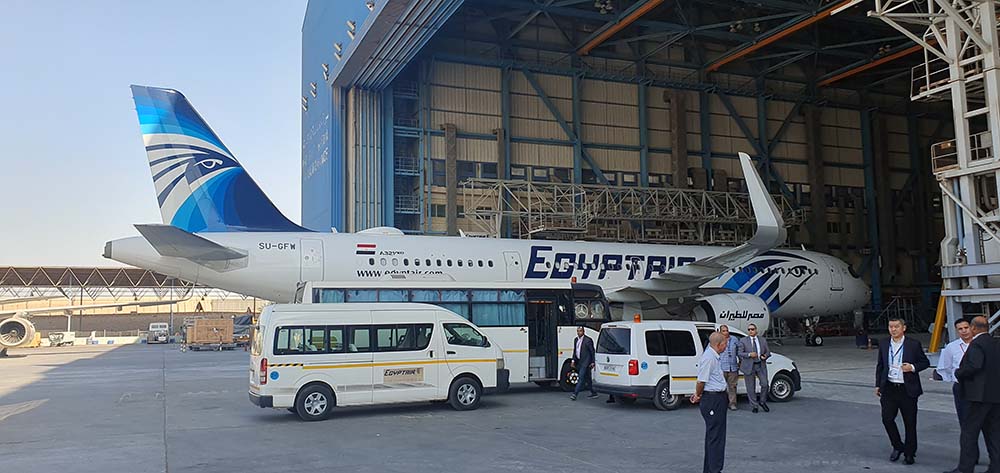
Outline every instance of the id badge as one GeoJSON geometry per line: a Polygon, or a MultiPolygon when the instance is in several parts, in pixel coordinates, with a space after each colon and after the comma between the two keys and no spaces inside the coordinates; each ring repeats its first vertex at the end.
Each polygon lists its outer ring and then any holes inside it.
{"type": "Polygon", "coordinates": [[[902,373],[901,366],[890,366],[888,376],[890,378],[900,378],[902,377],[902,373]]]}

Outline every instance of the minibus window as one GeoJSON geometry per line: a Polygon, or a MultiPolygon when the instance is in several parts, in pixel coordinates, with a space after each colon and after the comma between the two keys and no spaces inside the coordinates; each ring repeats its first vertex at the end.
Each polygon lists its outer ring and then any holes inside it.
{"type": "Polygon", "coordinates": [[[603,328],[600,332],[596,349],[596,353],[619,355],[625,355],[630,354],[631,341],[630,340],[631,330],[627,328],[615,328],[603,328]]]}
{"type": "Polygon", "coordinates": [[[429,324],[421,324],[415,326],[415,335],[414,337],[416,346],[415,347],[416,350],[425,350],[428,346],[432,335],[433,325],[429,324]]]}
{"type": "Polygon", "coordinates": [[[312,353],[326,352],[325,327],[305,327],[305,352],[312,353]]]}
{"type": "Polygon", "coordinates": [[[304,346],[303,328],[299,327],[282,327],[277,329],[277,334],[275,338],[275,343],[274,354],[277,355],[297,353],[302,353],[304,346]]]}
{"type": "Polygon", "coordinates": [[[443,325],[448,344],[456,345],[482,347],[487,346],[487,339],[471,326],[465,324],[451,323],[447,323],[443,325]]]}
{"type": "Polygon", "coordinates": [[[339,353],[344,351],[344,341],[345,339],[343,327],[330,327],[328,331],[330,352],[339,353]]]}
{"type": "Polygon", "coordinates": [[[691,333],[687,331],[667,330],[664,334],[667,351],[667,355],[672,356],[695,356],[696,352],[694,339],[691,333]]]}
{"type": "Polygon", "coordinates": [[[351,335],[351,342],[348,347],[348,352],[366,352],[371,351],[371,342],[370,337],[371,329],[368,327],[354,327],[350,329],[351,335]]]}

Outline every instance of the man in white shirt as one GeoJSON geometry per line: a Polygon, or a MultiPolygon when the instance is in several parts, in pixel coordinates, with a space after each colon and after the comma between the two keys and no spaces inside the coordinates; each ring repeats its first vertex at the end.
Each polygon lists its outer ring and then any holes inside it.
{"type": "Polygon", "coordinates": [[[973,336],[970,323],[964,319],[960,319],[955,322],[956,331],[959,338],[948,343],[941,353],[936,370],[944,382],[952,383],[953,398],[960,423],[965,416],[967,402],[962,398],[958,381],[954,373],[959,366],[973,336]]]}
{"type": "Polygon", "coordinates": [[[699,361],[696,391],[691,398],[691,403],[700,403],[700,410],[706,424],[703,473],[719,473],[723,470],[726,438],[726,419],[728,403],[727,384],[720,365],[720,355],[726,348],[728,341],[727,337],[716,331],[709,336],[709,345],[703,353],[699,361]]]}

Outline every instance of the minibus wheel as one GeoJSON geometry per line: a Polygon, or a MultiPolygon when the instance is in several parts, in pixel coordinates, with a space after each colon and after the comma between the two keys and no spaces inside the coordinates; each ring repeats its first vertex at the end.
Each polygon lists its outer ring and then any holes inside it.
{"type": "Polygon", "coordinates": [[[662,379],[657,385],[655,389],[653,401],[656,408],[660,410],[675,410],[680,406],[683,400],[683,396],[677,395],[671,395],[669,391],[669,381],[666,379],[662,379]]]}
{"type": "Polygon", "coordinates": [[[330,414],[334,405],[334,399],[332,391],[324,385],[318,384],[313,384],[307,386],[301,390],[296,398],[296,412],[302,420],[309,421],[325,420],[330,414]]]}
{"type": "Polygon", "coordinates": [[[462,377],[453,382],[449,394],[449,402],[454,409],[461,411],[477,409],[481,399],[482,389],[477,381],[470,377],[462,377]]]}

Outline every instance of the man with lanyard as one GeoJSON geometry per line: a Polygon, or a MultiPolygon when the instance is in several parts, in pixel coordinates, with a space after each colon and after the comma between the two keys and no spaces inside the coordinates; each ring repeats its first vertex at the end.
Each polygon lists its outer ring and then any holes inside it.
{"type": "Polygon", "coordinates": [[[889,460],[895,462],[905,453],[904,464],[914,464],[917,447],[917,426],[918,398],[923,392],[918,372],[928,368],[930,364],[918,339],[905,337],[906,326],[904,320],[899,318],[891,318],[888,325],[891,338],[890,343],[879,343],[879,355],[876,370],[875,396],[880,397],[882,421],[893,448],[889,460]],[[905,442],[901,437],[895,420],[898,413],[902,414],[905,431],[905,442]]]}
{"type": "Polygon", "coordinates": [[[726,440],[727,386],[720,364],[720,354],[725,350],[728,340],[721,332],[713,332],[709,338],[709,346],[705,350],[699,361],[697,381],[695,393],[691,398],[691,402],[696,404],[700,403],[700,410],[706,425],[703,473],[720,473],[724,467],[725,445],[726,440]]]}
{"type": "Polygon", "coordinates": [[[719,331],[726,337],[727,341],[726,349],[720,355],[720,365],[724,375],[727,384],[728,404],[730,410],[737,410],[737,385],[739,377],[739,361],[737,355],[737,344],[732,340],[728,326],[723,324],[719,326],[719,331]]]}
{"type": "Polygon", "coordinates": [[[968,403],[961,395],[959,384],[955,374],[973,337],[970,323],[964,319],[960,319],[955,322],[955,327],[959,338],[948,343],[941,353],[936,371],[944,382],[952,383],[952,390],[956,412],[961,423],[967,409],[968,403]]]}

